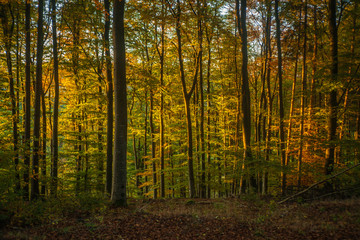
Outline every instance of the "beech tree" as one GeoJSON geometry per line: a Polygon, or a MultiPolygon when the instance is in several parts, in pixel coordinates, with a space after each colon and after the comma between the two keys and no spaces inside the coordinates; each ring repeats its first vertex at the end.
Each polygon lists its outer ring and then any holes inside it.
{"type": "Polygon", "coordinates": [[[124,20],[125,0],[114,0],[113,11],[113,31],[114,53],[114,77],[115,121],[114,150],[113,170],[112,187],[111,200],[114,205],[125,206],[127,205],[126,187],[127,181],[127,161],[126,163],[127,155],[127,117],[126,72],[125,41],[124,20]]]}

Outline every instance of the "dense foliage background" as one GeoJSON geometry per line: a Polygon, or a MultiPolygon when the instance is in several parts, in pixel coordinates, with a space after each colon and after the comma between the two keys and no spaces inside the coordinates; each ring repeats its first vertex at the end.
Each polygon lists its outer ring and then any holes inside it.
{"type": "MultiPolygon", "coordinates": [[[[333,61],[334,33],[329,27],[330,10],[327,0],[280,1],[264,0],[247,2],[248,79],[251,110],[250,141],[251,157],[244,157],[242,97],[244,93],[242,74],[242,42],[235,1],[200,0],[196,1],[148,0],[127,0],[125,7],[125,24],[128,120],[127,188],[129,197],[189,197],[189,174],[194,176],[194,196],[211,198],[238,195],[242,192],[278,195],[302,189],[335,173],[359,163],[360,155],[360,80],[359,66],[360,8],[357,0],[335,1],[337,54],[338,62],[333,61]],[[189,100],[191,117],[193,173],[189,172],[189,157],[188,126],[185,99],[189,100]],[[179,45],[182,50],[183,68],[179,60],[179,45]],[[279,38],[276,30],[276,16],[279,20],[279,38]],[[280,88],[279,60],[282,64],[280,88]],[[333,72],[334,63],[338,65],[338,73],[333,72]],[[332,161],[328,159],[332,148],[334,154],[332,161]],[[279,39],[283,58],[279,58],[279,39]]],[[[57,0],[53,10],[48,0],[44,2],[42,63],[41,92],[35,93],[39,45],[38,14],[39,1],[30,1],[30,69],[31,129],[30,138],[26,138],[26,45],[25,0],[4,1],[0,3],[1,12],[0,49],[0,182],[1,202],[23,195],[27,200],[34,188],[27,190],[30,183],[38,181],[37,191],[41,196],[56,195],[67,196],[85,193],[100,194],[105,192],[106,175],[111,176],[111,141],[108,132],[113,131],[112,124],[107,124],[112,98],[111,74],[106,73],[111,68],[112,43],[107,47],[105,22],[112,19],[112,3],[108,11],[103,1],[71,0],[57,0]],[[54,158],[54,122],[55,94],[53,34],[54,17],[56,26],[59,82],[58,158],[54,158]],[[34,115],[41,117],[40,134],[38,139],[34,139],[34,115]],[[36,94],[41,100],[40,111],[35,111],[36,94]],[[31,157],[35,152],[40,156],[38,166],[31,157]],[[55,175],[54,168],[55,160],[57,166],[55,175]]],[[[354,169],[328,182],[326,190],[347,195],[359,193],[360,170],[354,169]]]]}

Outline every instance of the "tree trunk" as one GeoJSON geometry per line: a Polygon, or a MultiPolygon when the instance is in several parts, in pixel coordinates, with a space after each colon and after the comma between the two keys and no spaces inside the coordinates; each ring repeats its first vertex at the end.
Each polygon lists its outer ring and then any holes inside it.
{"type": "Polygon", "coordinates": [[[42,111],[42,141],[41,160],[41,195],[45,196],[46,195],[47,177],[46,178],[47,173],[46,166],[47,168],[46,159],[47,137],[47,126],[46,108],[45,97],[45,93],[42,89],[41,97],[42,111]]]}
{"type": "Polygon", "coordinates": [[[275,0],[275,8],[276,30],[276,39],[277,43],[278,61],[278,75],[279,81],[278,85],[279,89],[278,88],[279,93],[278,97],[279,103],[279,126],[280,148],[281,161],[282,169],[282,173],[281,171],[282,179],[282,193],[285,194],[286,184],[285,162],[285,146],[284,125],[284,114],[283,97],[282,76],[282,60],[281,39],[281,34],[280,25],[279,12],[278,8],[279,0],[275,0]]]}
{"type": "Polygon", "coordinates": [[[156,159],[155,161],[156,154],[156,150],[155,133],[153,119],[154,106],[153,99],[153,93],[151,89],[150,92],[150,114],[149,118],[150,124],[151,145],[152,159],[152,166],[153,184],[153,198],[156,199],[157,197],[157,185],[156,187],[157,181],[156,159]]]}
{"type": "MultiPolygon", "coordinates": [[[[164,198],[165,196],[165,176],[164,172],[165,168],[165,161],[164,150],[165,146],[164,131],[164,95],[163,91],[161,88],[160,98],[160,172],[160,183],[161,197],[164,198]]],[[[162,7],[161,14],[162,18],[161,27],[161,42],[160,63],[160,85],[162,89],[164,85],[164,68],[165,46],[165,4],[164,0],[162,0],[162,7]]]]}
{"type": "Polygon", "coordinates": [[[300,144],[299,148],[298,165],[298,188],[302,187],[301,186],[302,170],[302,163],[304,140],[303,138],[304,134],[304,130],[305,108],[305,100],[307,88],[307,67],[306,63],[307,51],[307,32],[306,34],[307,28],[307,0],[305,0],[304,4],[304,28],[303,33],[304,37],[303,44],[303,50],[302,77],[302,81],[301,102],[301,111],[300,116],[301,114],[300,129],[300,144]]]}
{"type": "Polygon", "coordinates": [[[191,116],[190,105],[190,100],[195,88],[197,80],[198,66],[198,61],[197,59],[195,75],[194,77],[192,86],[189,92],[187,91],[186,84],[184,68],[182,52],[181,31],[181,25],[180,21],[181,13],[181,9],[180,0],[177,0],[176,28],[176,32],[178,44],[178,54],[180,69],[180,77],[182,85],[183,95],[185,108],[186,118],[187,131],[188,161],[188,166],[189,188],[189,197],[192,198],[196,197],[195,186],[194,174],[193,167],[193,150],[192,127],[191,116]]]}
{"type": "Polygon", "coordinates": [[[208,33],[207,35],[208,52],[207,73],[207,183],[207,198],[211,198],[211,189],[210,185],[211,179],[211,145],[210,141],[211,137],[211,99],[210,90],[211,86],[210,84],[211,64],[211,35],[210,37],[208,33]]]}
{"type": "MultiPolygon", "coordinates": [[[[313,38],[314,44],[313,50],[312,65],[312,75],[310,91],[311,91],[310,100],[310,109],[309,113],[310,115],[310,119],[312,119],[315,105],[316,97],[315,88],[316,90],[316,82],[317,62],[317,57],[318,45],[318,41],[317,30],[318,32],[317,25],[317,7],[318,6],[314,5],[314,17],[313,15],[314,21],[313,25],[314,27],[314,40],[313,38]]],[[[310,124],[310,128],[311,126],[313,124],[310,124]]]]}
{"type": "Polygon", "coordinates": [[[198,33],[199,55],[199,79],[200,101],[200,142],[201,162],[201,166],[200,193],[200,197],[205,199],[206,195],[206,172],[205,151],[205,144],[204,121],[204,100],[203,77],[203,68],[202,64],[203,54],[203,30],[202,25],[204,10],[203,12],[203,7],[201,4],[201,0],[197,0],[198,14],[198,33]]]}
{"type": "Polygon", "coordinates": [[[115,105],[115,130],[113,172],[111,201],[114,205],[121,206],[126,206],[127,204],[126,188],[127,178],[127,105],[126,82],[126,68],[124,20],[125,0],[120,1],[114,0],[113,13],[113,31],[114,53],[114,61],[115,105]]]}
{"type": "Polygon", "coordinates": [[[36,66],[36,75],[35,90],[34,123],[34,132],[33,155],[32,168],[31,195],[31,201],[37,198],[39,194],[39,167],[40,145],[40,126],[41,108],[40,103],[41,105],[42,83],[42,69],[43,47],[43,12],[44,2],[43,0],[39,0],[38,13],[38,18],[37,29],[38,33],[37,40],[37,52],[36,57],[37,61],[36,66]]]}
{"type": "Polygon", "coordinates": [[[53,125],[52,136],[52,155],[51,178],[51,195],[57,196],[58,176],[58,126],[59,104],[59,84],[58,61],[58,54],[57,37],[56,4],[56,0],[51,0],[52,18],[53,54],[53,64],[55,88],[54,105],[53,125]]]}
{"type": "MultiPolygon", "coordinates": [[[[335,145],[334,141],[336,140],[337,120],[338,103],[337,100],[337,91],[338,90],[334,89],[330,91],[327,103],[328,107],[329,116],[328,117],[328,147],[326,151],[325,170],[325,174],[329,175],[333,172],[334,166],[334,159],[335,145]]],[[[328,0],[328,20],[330,35],[330,64],[331,80],[332,84],[336,84],[338,76],[338,40],[337,23],[336,16],[337,0],[328,0]]],[[[330,190],[332,188],[331,183],[327,183],[326,187],[330,190]]]]}
{"type": "MultiPolygon", "coordinates": [[[[248,69],[248,60],[247,39],[246,16],[246,8],[247,0],[241,0],[241,13],[240,10],[239,0],[236,0],[236,6],[237,18],[240,19],[238,24],[239,30],[241,37],[242,59],[242,85],[241,104],[243,119],[242,123],[243,125],[243,136],[244,158],[244,163],[251,162],[252,158],[252,153],[250,144],[251,138],[251,119],[250,96],[249,84],[248,69]]],[[[250,172],[250,186],[254,189],[256,189],[256,182],[255,175],[252,171],[252,164],[248,164],[250,172]]]]}
{"type": "Polygon", "coordinates": [[[110,42],[109,38],[110,28],[110,5],[109,0],[104,0],[105,10],[105,29],[104,36],[105,44],[106,70],[107,90],[106,95],[107,93],[107,150],[106,173],[106,193],[111,195],[112,187],[112,178],[113,156],[113,124],[114,119],[113,112],[113,89],[112,68],[110,52],[110,42]]]}
{"type": "Polygon", "coordinates": [[[30,43],[31,43],[30,27],[31,17],[31,5],[30,1],[26,1],[25,10],[25,46],[25,104],[25,131],[24,136],[25,148],[24,153],[25,151],[24,162],[25,168],[23,177],[24,179],[24,196],[25,200],[29,200],[29,180],[30,162],[31,152],[30,145],[31,123],[31,70],[31,57],[30,53],[31,49],[30,43]]]}

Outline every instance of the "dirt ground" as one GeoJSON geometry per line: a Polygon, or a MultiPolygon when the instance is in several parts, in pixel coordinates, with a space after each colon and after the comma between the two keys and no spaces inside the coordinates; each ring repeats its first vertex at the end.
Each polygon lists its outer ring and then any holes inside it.
{"type": "Polygon", "coordinates": [[[111,239],[352,239],[360,239],[360,199],[323,201],[308,203],[288,203],[280,205],[273,201],[248,201],[234,199],[217,199],[211,200],[197,199],[193,200],[183,199],[161,200],[129,200],[129,208],[108,208],[92,212],[76,212],[49,220],[49,222],[31,226],[18,226],[11,224],[2,230],[2,239],[111,239]]]}

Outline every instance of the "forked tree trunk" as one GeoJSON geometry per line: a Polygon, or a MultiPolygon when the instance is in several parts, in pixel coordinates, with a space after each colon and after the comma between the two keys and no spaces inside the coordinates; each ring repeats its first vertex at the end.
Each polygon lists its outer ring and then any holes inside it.
{"type": "Polygon", "coordinates": [[[252,165],[247,163],[252,161],[252,153],[250,144],[251,138],[251,120],[250,97],[249,83],[248,70],[248,62],[247,37],[246,16],[247,0],[241,0],[241,12],[240,9],[239,0],[236,0],[236,8],[237,18],[241,20],[238,24],[239,30],[241,37],[242,61],[242,86],[241,103],[241,107],[243,118],[242,125],[243,123],[243,139],[244,155],[243,160],[245,164],[247,164],[250,172],[250,186],[256,191],[257,186],[256,184],[255,173],[251,172],[254,170],[252,165]]]}
{"type": "Polygon", "coordinates": [[[180,21],[181,13],[181,7],[180,0],[177,0],[176,26],[176,31],[178,46],[177,45],[178,50],[178,54],[180,69],[180,78],[182,86],[183,94],[185,109],[186,116],[187,134],[187,144],[188,150],[187,148],[188,158],[188,167],[189,189],[189,197],[193,199],[196,195],[195,188],[195,183],[193,167],[193,148],[192,125],[191,119],[190,100],[195,88],[197,80],[198,66],[198,58],[196,61],[196,68],[192,86],[189,92],[186,87],[186,83],[184,67],[182,52],[181,31],[181,25],[180,21]]]}

